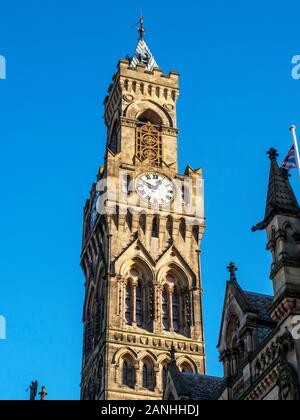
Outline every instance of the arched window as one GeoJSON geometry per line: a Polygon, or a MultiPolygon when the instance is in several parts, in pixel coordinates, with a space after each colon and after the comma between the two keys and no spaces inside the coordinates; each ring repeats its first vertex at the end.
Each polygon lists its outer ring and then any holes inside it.
{"type": "Polygon", "coordinates": [[[136,293],[136,320],[137,326],[141,327],[143,324],[143,291],[141,281],[139,281],[137,286],[136,293]]]}
{"type": "Polygon", "coordinates": [[[172,300],[173,304],[173,327],[175,332],[178,332],[180,328],[180,315],[179,302],[179,298],[177,290],[177,288],[175,288],[173,294],[172,300]]]}
{"type": "Polygon", "coordinates": [[[162,160],[162,137],[161,132],[162,120],[159,115],[150,109],[147,109],[138,119],[139,123],[136,130],[136,156],[142,161],[148,159],[150,164],[153,166],[161,166],[162,160]]]}
{"type": "Polygon", "coordinates": [[[133,366],[129,361],[125,360],[123,364],[122,379],[122,384],[131,388],[134,388],[135,386],[135,371],[133,366]]]}
{"type": "Polygon", "coordinates": [[[169,317],[168,298],[168,293],[165,287],[162,294],[162,319],[164,331],[169,329],[169,317]]]}
{"type": "Polygon", "coordinates": [[[126,360],[123,364],[123,376],[122,381],[123,385],[128,385],[128,371],[129,369],[127,361],[126,360]]]}
{"type": "Polygon", "coordinates": [[[119,227],[119,206],[116,206],[115,211],[113,215],[113,219],[116,229],[120,228],[119,227]]]}
{"type": "Polygon", "coordinates": [[[193,371],[189,363],[185,362],[180,366],[180,371],[183,373],[193,373],[193,371]]]}
{"type": "Polygon", "coordinates": [[[148,388],[149,374],[148,370],[148,366],[145,364],[144,363],[143,370],[143,388],[148,388]]]}
{"type": "Polygon", "coordinates": [[[157,238],[159,237],[159,218],[160,217],[156,216],[153,218],[152,231],[152,237],[157,238]]]}
{"type": "Polygon", "coordinates": [[[126,217],[126,224],[129,230],[131,231],[132,229],[132,214],[128,209],[126,217]]]}
{"type": "Polygon", "coordinates": [[[143,375],[142,380],[143,384],[143,388],[151,390],[155,389],[154,388],[154,375],[153,366],[149,363],[144,363],[143,368],[143,375]]]}
{"type": "Polygon", "coordinates": [[[162,121],[159,115],[152,110],[150,109],[148,109],[140,115],[138,119],[141,124],[150,123],[155,126],[160,126],[162,125],[162,121]]]}
{"type": "Polygon", "coordinates": [[[126,286],[125,301],[125,315],[126,323],[129,325],[131,325],[132,321],[132,308],[131,300],[132,298],[131,285],[129,281],[126,286]]]}
{"type": "Polygon", "coordinates": [[[199,241],[199,226],[196,226],[196,224],[193,228],[193,236],[196,242],[198,243],[199,241]]]}
{"type": "Polygon", "coordinates": [[[186,224],[184,219],[181,219],[180,224],[179,231],[180,229],[180,234],[183,240],[185,241],[186,237],[186,224]]]}
{"type": "Polygon", "coordinates": [[[146,228],[146,215],[144,214],[143,213],[140,217],[139,223],[140,225],[141,231],[142,229],[143,234],[145,234],[146,228]]]}
{"type": "Polygon", "coordinates": [[[173,236],[173,220],[171,216],[170,215],[167,219],[167,222],[166,227],[169,237],[172,238],[173,236]]]}

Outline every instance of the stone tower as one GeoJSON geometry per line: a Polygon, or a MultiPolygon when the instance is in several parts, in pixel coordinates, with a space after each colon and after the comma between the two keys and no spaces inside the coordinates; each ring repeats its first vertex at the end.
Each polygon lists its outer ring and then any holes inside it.
{"type": "Polygon", "coordinates": [[[179,91],[179,75],[176,71],[165,75],[157,64],[144,39],[143,21],[141,18],[139,42],[133,57],[120,61],[104,103],[107,132],[107,145],[104,165],[100,170],[85,207],[81,265],[85,275],[84,334],[81,399],[131,399],[154,400],[162,397],[171,348],[175,347],[177,364],[182,371],[205,374],[205,361],[202,310],[202,285],[200,273],[200,246],[205,226],[202,170],[193,170],[189,165],[183,175],[178,174],[177,144],[178,138],[176,107],[179,91]]]}
{"type": "Polygon", "coordinates": [[[274,303],[271,309],[271,314],[274,321],[279,322],[284,322],[289,318],[300,314],[300,208],[293,190],[290,184],[288,172],[284,169],[279,167],[277,160],[278,154],[276,150],[272,148],[268,153],[271,162],[266,210],[264,220],[252,229],[253,231],[262,230],[266,230],[268,239],[267,248],[272,253],[272,264],[270,277],[273,283],[274,295],[274,303]]]}

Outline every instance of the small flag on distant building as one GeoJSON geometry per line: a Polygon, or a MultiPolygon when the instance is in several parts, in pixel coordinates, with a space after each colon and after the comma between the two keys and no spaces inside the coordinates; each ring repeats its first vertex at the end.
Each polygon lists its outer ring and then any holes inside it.
{"type": "Polygon", "coordinates": [[[289,171],[295,169],[297,169],[296,155],[295,150],[295,146],[293,145],[288,154],[284,160],[281,167],[289,171]]]}

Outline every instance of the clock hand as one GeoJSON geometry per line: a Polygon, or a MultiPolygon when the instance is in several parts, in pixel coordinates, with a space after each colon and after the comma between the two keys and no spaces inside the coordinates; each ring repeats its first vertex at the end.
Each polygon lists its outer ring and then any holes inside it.
{"type": "Polygon", "coordinates": [[[154,191],[157,191],[161,185],[163,181],[162,180],[158,181],[158,182],[154,188],[153,186],[154,191]]]}
{"type": "Polygon", "coordinates": [[[144,184],[148,186],[148,188],[152,189],[153,187],[151,184],[145,181],[142,181],[144,184]]]}

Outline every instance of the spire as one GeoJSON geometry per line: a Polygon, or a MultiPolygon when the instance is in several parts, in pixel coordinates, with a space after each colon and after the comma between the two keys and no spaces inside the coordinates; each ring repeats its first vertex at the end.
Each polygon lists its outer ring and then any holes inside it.
{"type": "Polygon", "coordinates": [[[268,191],[266,208],[265,217],[263,221],[251,229],[253,232],[265,229],[276,215],[295,216],[300,215],[300,209],[296,198],[288,178],[289,178],[288,172],[284,169],[279,167],[277,160],[278,154],[274,148],[271,148],[268,152],[269,158],[271,162],[268,191]]]}
{"type": "Polygon", "coordinates": [[[130,65],[131,67],[135,67],[139,64],[143,64],[145,65],[147,70],[151,71],[155,68],[159,67],[156,62],[147,44],[144,39],[145,30],[144,27],[144,18],[142,15],[139,20],[139,27],[138,31],[139,33],[139,39],[137,47],[133,56],[130,61],[130,65]]]}

